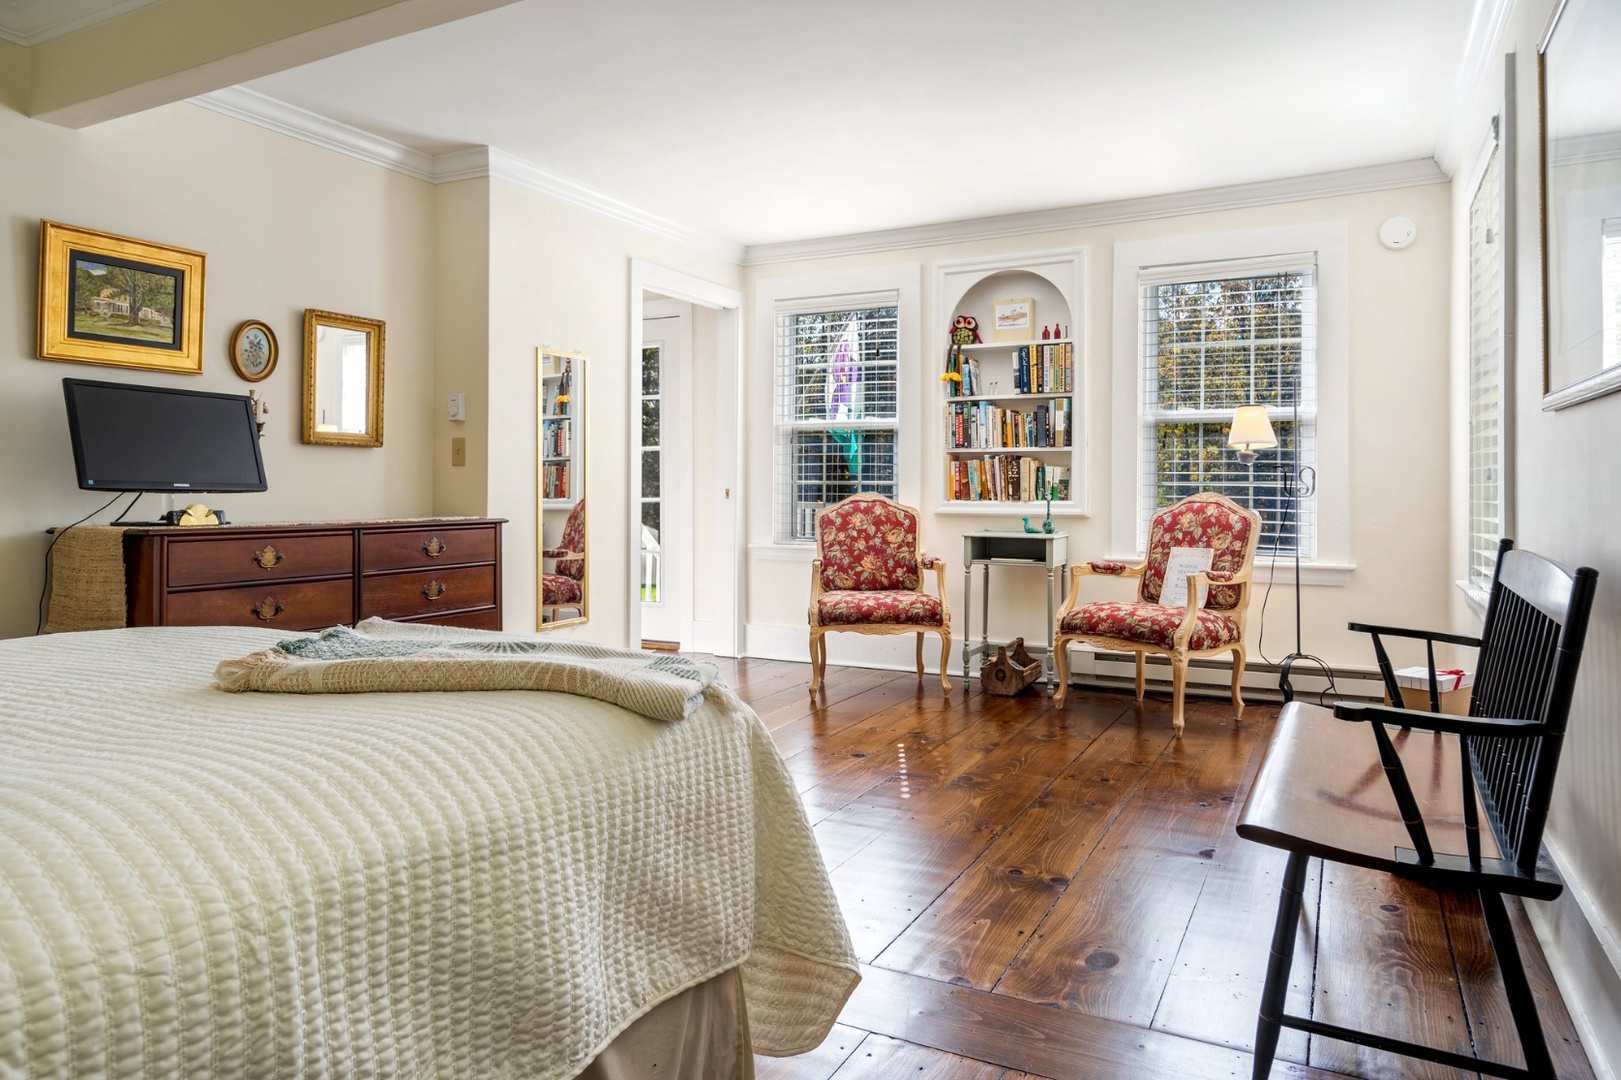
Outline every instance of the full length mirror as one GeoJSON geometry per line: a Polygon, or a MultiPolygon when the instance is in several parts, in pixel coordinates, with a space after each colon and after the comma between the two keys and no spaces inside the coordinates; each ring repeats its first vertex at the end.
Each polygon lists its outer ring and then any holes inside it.
{"type": "Polygon", "coordinates": [[[384,322],[377,320],[316,310],[305,310],[302,439],[304,443],[377,447],[383,445],[383,398],[384,322]]]}
{"type": "Polygon", "coordinates": [[[543,348],[537,349],[537,462],[540,548],[538,622],[541,629],[584,623],[588,617],[588,550],[585,423],[587,392],[585,354],[543,348]]]}
{"type": "Polygon", "coordinates": [[[1542,185],[1544,240],[1545,407],[1558,408],[1621,388],[1621,62],[1621,5],[1611,0],[1568,0],[1559,6],[1539,51],[1542,109],[1542,185]]]}

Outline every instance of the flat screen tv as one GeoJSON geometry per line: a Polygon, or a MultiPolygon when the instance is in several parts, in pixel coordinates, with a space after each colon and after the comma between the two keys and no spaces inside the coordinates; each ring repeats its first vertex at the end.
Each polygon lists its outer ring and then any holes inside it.
{"type": "Polygon", "coordinates": [[[247,396],[65,378],[63,384],[78,484],[88,490],[170,492],[244,492],[268,489],[252,404],[247,396]]]}

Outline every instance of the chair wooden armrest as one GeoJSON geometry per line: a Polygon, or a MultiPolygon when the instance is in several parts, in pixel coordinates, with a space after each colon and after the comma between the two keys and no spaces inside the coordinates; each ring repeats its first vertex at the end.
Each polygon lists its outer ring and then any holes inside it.
{"type": "Polygon", "coordinates": [[[1546,726],[1535,721],[1500,718],[1466,717],[1453,714],[1406,709],[1391,706],[1345,702],[1334,703],[1333,712],[1338,719],[1354,722],[1388,722],[1407,727],[1456,735],[1492,736],[1513,739],[1531,738],[1547,734],[1546,726]]]}
{"type": "Polygon", "coordinates": [[[947,606],[946,562],[943,558],[926,555],[921,555],[919,559],[920,570],[932,569],[936,571],[937,585],[937,592],[945,612],[945,618],[949,623],[949,610],[947,606]]]}
{"type": "Polygon", "coordinates": [[[1470,636],[1436,631],[1391,627],[1353,622],[1347,624],[1349,630],[1381,636],[1400,637],[1440,642],[1478,648],[1482,644],[1479,638],[1470,636]]]}
{"type": "Polygon", "coordinates": [[[1061,623],[1063,615],[1074,609],[1082,577],[1092,575],[1126,578],[1140,577],[1145,573],[1147,566],[1146,560],[1142,564],[1133,566],[1107,561],[1096,561],[1080,564],[1075,564],[1070,567],[1070,585],[1065,599],[1059,610],[1058,617],[1061,623]]]}
{"type": "Polygon", "coordinates": [[[1438,712],[1441,704],[1434,647],[1436,642],[1479,648],[1481,640],[1467,635],[1349,622],[1348,630],[1370,634],[1377,663],[1388,699],[1397,708],[1403,708],[1405,699],[1395,678],[1394,669],[1382,640],[1384,636],[1411,638],[1425,641],[1427,665],[1429,670],[1430,712],[1438,712]]]}
{"type": "Polygon", "coordinates": [[[543,558],[550,560],[560,560],[581,559],[585,558],[585,552],[572,552],[565,548],[547,548],[542,551],[543,558]]]}

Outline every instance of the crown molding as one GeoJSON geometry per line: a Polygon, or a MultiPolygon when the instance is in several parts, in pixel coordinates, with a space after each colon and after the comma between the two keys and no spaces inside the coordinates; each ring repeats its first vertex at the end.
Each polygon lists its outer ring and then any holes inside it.
{"type": "Polygon", "coordinates": [[[1304,176],[1162,195],[834,237],[749,246],[742,261],[747,265],[862,254],[1053,232],[1121,223],[1446,182],[1448,178],[1433,159],[1420,159],[1304,176]]]}
{"type": "Polygon", "coordinates": [[[356,159],[429,182],[435,182],[434,157],[394,141],[339,122],[241,86],[234,86],[189,99],[193,104],[356,159]]]}
{"type": "MultiPolygon", "coordinates": [[[[1475,148],[1481,135],[1483,118],[1473,115],[1475,103],[1485,91],[1494,74],[1502,71],[1501,61],[1514,7],[1514,0],[1475,0],[1463,56],[1459,64],[1445,115],[1445,122],[1437,142],[1435,160],[1450,178],[1468,163],[1462,155],[1475,148]]],[[[1498,111],[1501,107],[1500,96],[1492,95],[1496,103],[1488,111],[1498,111]]]]}
{"type": "Polygon", "coordinates": [[[546,195],[687,246],[740,264],[744,253],[743,245],[721,237],[692,229],[605,194],[494,147],[479,146],[432,155],[240,86],[189,99],[196,105],[433,184],[488,177],[546,195]]]}
{"type": "Polygon", "coordinates": [[[682,225],[600,192],[496,148],[490,146],[488,175],[496,179],[549,196],[676,242],[739,263],[743,261],[745,247],[740,243],[682,225]]]}
{"type": "Polygon", "coordinates": [[[0,38],[19,45],[30,46],[121,15],[148,5],[155,0],[0,0],[0,38]]]}

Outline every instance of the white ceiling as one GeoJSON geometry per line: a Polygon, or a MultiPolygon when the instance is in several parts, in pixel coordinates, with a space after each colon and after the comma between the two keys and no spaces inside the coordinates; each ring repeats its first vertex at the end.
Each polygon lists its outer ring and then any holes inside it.
{"type": "Polygon", "coordinates": [[[431,154],[487,145],[681,226],[748,245],[848,234],[1261,181],[1434,156],[1454,99],[1471,88],[1465,60],[1488,0],[1029,0],[992,4],[977,0],[618,0],[594,2],[526,1],[251,82],[252,90],[431,154]]]}

